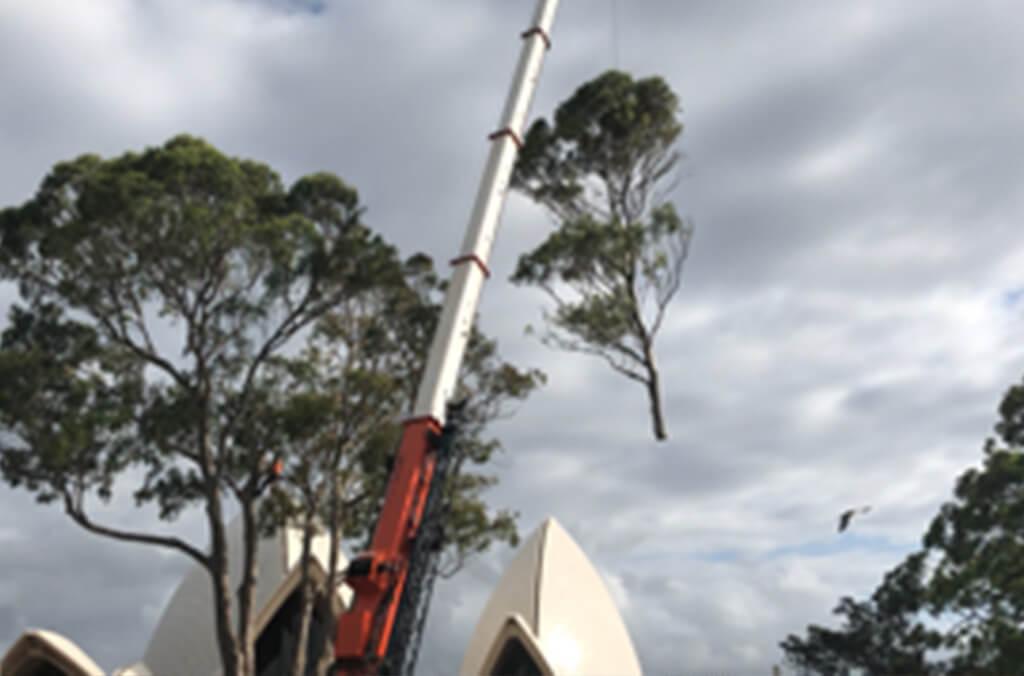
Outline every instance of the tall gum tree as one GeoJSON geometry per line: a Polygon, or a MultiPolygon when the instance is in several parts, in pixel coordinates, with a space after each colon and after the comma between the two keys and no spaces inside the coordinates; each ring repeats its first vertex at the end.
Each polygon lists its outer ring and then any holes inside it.
{"type": "MultiPolygon", "coordinates": [[[[379,393],[391,411],[409,386],[399,364],[410,355],[396,340],[377,348],[377,368],[330,374],[302,371],[292,346],[328,352],[341,343],[336,331],[358,304],[405,287],[409,276],[395,250],[363,224],[357,192],[332,174],[310,174],[286,188],[275,172],[261,163],[228,157],[200,139],[182,135],[161,146],[108,159],[89,154],[54,166],[30,201],[0,211],[0,279],[15,282],[19,292],[0,343],[0,472],[9,485],[29,490],[40,502],[58,504],[75,523],[97,535],[179,551],[208,571],[213,592],[216,638],[226,676],[254,674],[253,600],[259,534],[287,515],[268,498],[267,475],[303,422],[320,424],[317,408],[326,388],[377,378],[353,388],[379,393]],[[97,521],[94,506],[124,487],[128,469],[142,480],[127,487],[138,506],[155,505],[161,520],[171,521],[187,508],[204,512],[210,540],[204,543],[97,521]],[[226,520],[236,510],[244,526],[240,583],[234,590],[229,578],[226,520]]],[[[376,503],[385,455],[361,452],[349,479],[367,491],[366,504],[376,503]]],[[[508,517],[499,514],[476,531],[509,538],[508,517]]],[[[357,436],[378,422],[373,410],[348,422],[364,428],[337,432],[357,436]]],[[[366,446],[381,449],[387,442],[384,425],[366,446]]],[[[285,455],[287,472],[297,476],[303,460],[285,455]]],[[[330,396],[351,396],[345,388],[330,396]]]]}

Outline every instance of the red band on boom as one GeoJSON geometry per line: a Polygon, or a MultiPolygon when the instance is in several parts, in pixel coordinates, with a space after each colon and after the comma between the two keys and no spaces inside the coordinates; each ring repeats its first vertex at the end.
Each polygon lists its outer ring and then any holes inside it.
{"type": "Polygon", "coordinates": [[[490,273],[489,269],[482,259],[477,254],[466,254],[450,260],[450,265],[455,266],[467,262],[475,262],[486,277],[489,278],[491,273],[490,273]]]}
{"type": "Polygon", "coordinates": [[[525,39],[535,34],[540,36],[545,43],[546,49],[551,50],[551,42],[550,38],[544,29],[538,26],[536,26],[526,31],[521,34],[521,38],[525,39]]]}
{"type": "Polygon", "coordinates": [[[434,416],[430,415],[422,415],[408,418],[402,421],[403,426],[413,425],[419,423],[431,423],[436,426],[440,427],[440,424],[434,416]]]}
{"type": "Polygon", "coordinates": [[[494,140],[503,136],[509,136],[513,141],[517,147],[517,148],[521,150],[523,146],[522,140],[519,138],[518,134],[510,128],[507,127],[491,133],[488,137],[489,140],[494,140]]]}

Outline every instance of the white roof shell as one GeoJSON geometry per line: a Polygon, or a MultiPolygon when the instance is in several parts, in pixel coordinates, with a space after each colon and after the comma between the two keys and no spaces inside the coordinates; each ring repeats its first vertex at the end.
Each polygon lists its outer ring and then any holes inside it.
{"type": "MultiPolygon", "coordinates": [[[[211,581],[206,569],[195,563],[176,589],[156,626],[141,664],[133,667],[139,671],[146,667],[154,676],[171,676],[175,674],[188,674],[192,676],[215,676],[220,673],[220,659],[217,644],[211,581]]],[[[254,593],[255,629],[256,636],[299,582],[302,538],[299,528],[279,529],[273,537],[261,539],[258,547],[256,588],[254,593]]],[[[242,521],[237,517],[227,528],[231,589],[237,588],[241,578],[242,556],[242,521]]],[[[329,557],[329,537],[325,534],[313,538],[314,574],[321,574],[328,569],[329,557]]],[[[352,595],[350,587],[342,585],[337,592],[340,600],[346,607],[352,595]]],[[[339,551],[338,570],[347,568],[347,559],[339,551]]]]}
{"type": "Polygon", "coordinates": [[[508,567],[485,607],[468,646],[460,671],[461,676],[478,676],[489,672],[508,638],[514,636],[520,641],[547,676],[634,676],[642,673],[633,645],[621,616],[602,579],[581,549],[554,519],[548,518],[528,539],[508,567]]]}
{"type": "MultiPolygon", "coordinates": [[[[549,518],[530,536],[509,565],[481,615],[464,656],[459,674],[473,676],[489,673],[508,639],[516,637],[546,676],[632,676],[642,674],[631,639],[616,606],[601,577],[581,549],[555,520],[549,518]]],[[[169,676],[180,674],[215,676],[220,672],[209,577],[198,564],[187,573],[172,596],[152,636],[143,661],[114,672],[126,676],[169,676]]],[[[257,635],[298,584],[302,534],[296,529],[285,529],[259,543],[255,630],[257,635]]],[[[34,630],[25,632],[0,661],[0,674],[15,676],[39,657],[75,676],[102,676],[103,672],[75,643],[52,631],[34,630]]],[[[236,520],[228,527],[232,587],[237,586],[240,576],[241,521],[236,520]]],[[[326,534],[313,539],[314,578],[323,579],[328,561],[329,541],[326,534]]],[[[350,604],[351,590],[342,584],[337,591],[338,611],[350,604]]],[[[347,566],[345,557],[339,554],[339,570],[347,566]]]]}
{"type": "Polygon", "coordinates": [[[57,667],[70,676],[104,676],[104,673],[94,661],[72,641],[54,631],[36,629],[24,632],[10,648],[0,662],[0,673],[4,676],[18,676],[34,662],[40,660],[57,667]]]}

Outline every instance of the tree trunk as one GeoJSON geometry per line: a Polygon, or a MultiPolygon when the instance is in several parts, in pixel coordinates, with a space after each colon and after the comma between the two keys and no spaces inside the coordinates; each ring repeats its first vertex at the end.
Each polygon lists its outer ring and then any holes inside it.
{"type": "Polygon", "coordinates": [[[338,618],[334,616],[333,607],[339,583],[337,569],[339,561],[340,543],[340,503],[341,499],[338,479],[334,478],[331,482],[331,486],[329,498],[329,522],[327,526],[329,541],[329,555],[327,576],[323,594],[327,597],[328,618],[327,623],[327,635],[328,639],[327,650],[320,663],[318,673],[326,674],[334,659],[334,648],[338,623],[338,618]]]}
{"type": "Polygon", "coordinates": [[[252,604],[257,577],[256,560],[259,533],[256,522],[254,501],[251,499],[242,504],[243,534],[243,563],[241,579],[238,590],[238,599],[237,634],[240,653],[240,671],[247,676],[255,674],[255,652],[254,647],[255,639],[252,635],[252,604]]]}
{"type": "Polygon", "coordinates": [[[228,564],[228,555],[225,531],[222,516],[219,491],[215,488],[208,494],[207,511],[211,539],[210,572],[215,604],[216,637],[221,656],[224,676],[249,676],[242,670],[241,657],[236,636],[232,631],[232,598],[228,564]]]}
{"type": "Polygon", "coordinates": [[[310,576],[311,556],[311,548],[314,526],[312,513],[307,512],[303,526],[303,532],[302,549],[300,563],[301,568],[300,589],[300,605],[299,630],[297,634],[296,649],[292,666],[292,676],[303,676],[306,669],[306,661],[310,628],[312,618],[314,597],[310,576]]]}
{"type": "Polygon", "coordinates": [[[665,425],[660,392],[660,383],[659,374],[655,364],[652,346],[648,340],[644,350],[645,366],[648,374],[647,383],[647,388],[651,412],[652,424],[654,436],[659,441],[667,440],[667,433],[665,425]]]}

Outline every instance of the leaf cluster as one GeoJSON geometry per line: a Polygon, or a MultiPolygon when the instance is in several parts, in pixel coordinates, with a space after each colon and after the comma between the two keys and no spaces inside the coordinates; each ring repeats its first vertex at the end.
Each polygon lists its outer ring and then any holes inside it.
{"type": "Polygon", "coordinates": [[[663,197],[672,186],[666,185],[680,156],[674,145],[683,128],[677,117],[680,102],[669,86],[659,76],[635,80],[624,72],[608,71],[578,88],[556,111],[552,123],[542,118],[531,125],[512,175],[512,186],[542,206],[556,219],[556,228],[537,248],[520,256],[512,283],[540,287],[554,303],[554,311],[544,315],[545,325],[542,340],[550,346],[600,357],[619,373],[646,386],[650,400],[655,437],[666,439],[653,346],[668,306],[680,286],[682,269],[694,230],[663,197]]]}
{"type": "Polygon", "coordinates": [[[658,182],[667,177],[680,157],[674,145],[683,128],[677,117],[679,100],[662,78],[657,77],[635,80],[628,74],[613,69],[582,85],[555,113],[553,124],[542,118],[533,123],[527,133],[511,179],[513,187],[549,209],[562,222],[588,215],[605,222],[631,222],[639,219],[648,206],[658,182]]]}
{"type": "Polygon", "coordinates": [[[274,441],[256,434],[254,422],[270,394],[272,364],[284,348],[344,301],[403,278],[394,249],[362,224],[357,191],[329,174],[308,175],[286,189],[272,169],[255,162],[227,157],[200,139],[179,135],[160,147],[107,159],[90,154],[56,165],[29,202],[0,211],[0,279],[16,282],[20,298],[11,312],[0,355],[4,386],[0,404],[0,469],[8,483],[27,486],[43,502],[61,498],[68,513],[89,528],[85,502],[91,493],[108,500],[116,478],[131,466],[144,476],[132,494],[140,505],[154,502],[163,518],[171,519],[186,507],[225,491],[244,502],[253,500],[274,441]]]}

